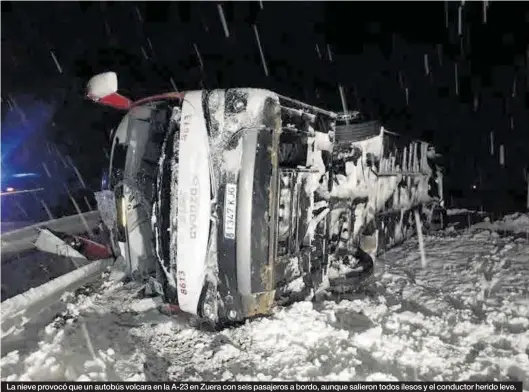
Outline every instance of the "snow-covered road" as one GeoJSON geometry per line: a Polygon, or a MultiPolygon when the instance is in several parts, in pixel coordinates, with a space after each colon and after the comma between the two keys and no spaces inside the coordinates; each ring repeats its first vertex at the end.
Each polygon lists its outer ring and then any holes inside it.
{"type": "Polygon", "coordinates": [[[383,255],[377,262],[377,279],[368,292],[313,302],[303,302],[277,310],[272,317],[251,321],[240,327],[214,333],[195,328],[192,320],[184,316],[169,317],[159,313],[156,300],[136,296],[140,288],[107,282],[67,298],[67,316],[60,317],[43,329],[30,325],[22,331],[18,341],[2,345],[1,380],[354,380],[522,380],[529,389],[529,240],[526,235],[502,236],[487,230],[456,232],[452,230],[424,238],[428,268],[421,269],[417,242],[411,240],[383,255]]]}

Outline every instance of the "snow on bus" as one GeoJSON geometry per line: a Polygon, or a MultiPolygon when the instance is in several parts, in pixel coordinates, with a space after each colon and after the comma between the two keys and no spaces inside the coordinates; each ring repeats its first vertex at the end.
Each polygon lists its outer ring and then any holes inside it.
{"type": "Polygon", "coordinates": [[[387,130],[377,121],[366,121],[358,112],[337,113],[321,109],[267,90],[248,88],[205,90],[163,94],[134,101],[117,94],[117,77],[113,72],[95,76],[89,83],[87,96],[94,101],[127,111],[114,134],[109,171],[110,187],[115,196],[116,223],[112,228],[118,253],[125,257],[128,276],[152,282],[151,291],[162,295],[167,302],[176,304],[184,311],[216,325],[224,326],[257,316],[270,314],[274,305],[294,302],[320,290],[344,292],[359,289],[372,275],[377,254],[402,241],[416,231],[415,215],[431,230],[443,226],[442,171],[434,147],[422,141],[410,140],[387,130]]]}

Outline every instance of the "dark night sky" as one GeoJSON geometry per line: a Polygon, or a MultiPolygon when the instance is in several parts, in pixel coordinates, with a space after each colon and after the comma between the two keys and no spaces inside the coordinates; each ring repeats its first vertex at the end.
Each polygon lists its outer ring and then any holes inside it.
{"type": "Polygon", "coordinates": [[[461,9],[462,37],[458,33],[459,2],[262,2],[226,2],[152,2],[146,3],[2,2],[2,120],[21,94],[29,95],[36,102],[54,102],[53,125],[48,126],[48,135],[75,157],[82,171],[93,177],[106,163],[101,149],[120,116],[83,99],[84,86],[91,75],[111,69],[118,73],[121,91],[135,97],[173,90],[173,81],[179,90],[242,86],[267,88],[322,107],[338,110],[342,107],[337,85],[341,83],[346,90],[348,108],[358,108],[369,116],[380,118],[387,127],[397,132],[433,141],[451,160],[449,170],[453,178],[465,183],[475,180],[478,165],[486,178],[507,178],[522,185],[522,170],[529,161],[528,67],[529,13],[527,2],[490,2],[484,24],[482,2],[465,2],[461,9]],[[488,151],[489,131],[495,131],[496,142],[506,145],[507,166],[498,177],[497,157],[491,158],[488,151]],[[265,76],[252,24],[257,26],[269,73],[265,76]],[[226,38],[217,5],[222,4],[229,32],[226,38]],[[429,74],[425,73],[425,54],[428,62],[429,74]],[[332,62],[328,56],[327,43],[332,51],[332,62]],[[55,54],[61,70],[55,64],[51,51],[55,54]],[[457,66],[458,92],[454,80],[457,66]],[[405,87],[410,95],[407,105],[405,87]]]}

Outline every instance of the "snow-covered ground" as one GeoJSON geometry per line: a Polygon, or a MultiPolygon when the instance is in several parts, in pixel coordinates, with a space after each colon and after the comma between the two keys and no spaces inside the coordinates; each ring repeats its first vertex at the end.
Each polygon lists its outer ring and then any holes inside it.
{"type": "Polygon", "coordinates": [[[449,216],[462,214],[467,213],[474,214],[478,214],[485,215],[486,213],[487,212],[480,211],[476,211],[463,208],[453,208],[447,210],[447,215],[449,216]]]}
{"type": "Polygon", "coordinates": [[[416,240],[412,239],[381,256],[377,262],[377,278],[368,291],[317,302],[303,302],[277,310],[273,316],[248,322],[243,326],[215,333],[196,328],[192,319],[183,315],[168,317],[157,311],[159,301],[149,298],[139,298],[139,286],[125,286],[107,281],[65,297],[62,315],[46,326],[45,316],[27,325],[18,337],[2,342],[1,380],[321,380],[520,380],[529,386],[529,241],[525,235],[502,236],[491,230],[476,229],[459,232],[452,229],[424,239],[428,268],[422,270],[416,240]]]}
{"type": "Polygon", "coordinates": [[[72,260],[72,259],[38,251],[29,251],[8,259],[2,254],[2,265],[1,270],[2,274],[1,283],[1,287],[2,301],[36,287],[89,263],[88,261],[72,260]]]}
{"type": "Polygon", "coordinates": [[[476,225],[475,228],[480,229],[486,229],[498,231],[503,232],[511,232],[519,234],[526,234],[527,238],[529,238],[529,214],[517,213],[506,216],[500,220],[492,222],[486,220],[486,221],[476,225]]]}

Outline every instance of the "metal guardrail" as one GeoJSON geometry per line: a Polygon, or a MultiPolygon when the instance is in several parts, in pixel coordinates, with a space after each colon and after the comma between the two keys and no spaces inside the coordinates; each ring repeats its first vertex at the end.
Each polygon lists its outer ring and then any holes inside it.
{"type": "Polygon", "coordinates": [[[10,334],[17,327],[37,316],[40,313],[59,301],[64,293],[70,291],[74,291],[80,287],[98,278],[100,274],[114,263],[114,259],[101,259],[75,270],[70,272],[39,286],[2,302],[0,309],[0,313],[1,325],[3,334],[2,339],[10,334]]]}
{"type": "Polygon", "coordinates": [[[1,245],[0,250],[3,258],[9,254],[30,250],[34,248],[34,244],[41,228],[45,228],[70,234],[77,234],[90,231],[96,227],[102,221],[98,210],[86,213],[73,215],[53,220],[43,222],[19,229],[0,234],[1,245]]]}

